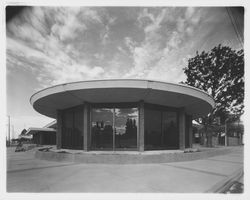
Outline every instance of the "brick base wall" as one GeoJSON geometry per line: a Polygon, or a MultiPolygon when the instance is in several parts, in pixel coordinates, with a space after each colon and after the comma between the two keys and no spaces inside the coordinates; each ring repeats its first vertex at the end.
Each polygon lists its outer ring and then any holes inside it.
{"type": "Polygon", "coordinates": [[[240,140],[240,138],[232,137],[228,137],[228,145],[230,146],[234,146],[241,145],[242,144],[240,140]]]}
{"type": "Polygon", "coordinates": [[[218,137],[214,137],[213,135],[212,140],[212,146],[217,146],[219,144],[218,137]]]}

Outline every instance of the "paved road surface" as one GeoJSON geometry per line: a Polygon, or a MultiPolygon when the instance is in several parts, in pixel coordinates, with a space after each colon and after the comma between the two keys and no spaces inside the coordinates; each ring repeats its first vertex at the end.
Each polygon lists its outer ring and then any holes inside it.
{"type": "Polygon", "coordinates": [[[197,193],[210,191],[215,189],[232,176],[242,170],[243,164],[243,147],[235,147],[232,153],[227,154],[194,161],[156,164],[129,164],[125,165],[111,164],[83,164],[54,162],[39,160],[34,158],[34,151],[15,153],[12,149],[8,149],[8,154],[7,191],[10,192],[137,192],[188,193],[193,192],[197,193]]]}

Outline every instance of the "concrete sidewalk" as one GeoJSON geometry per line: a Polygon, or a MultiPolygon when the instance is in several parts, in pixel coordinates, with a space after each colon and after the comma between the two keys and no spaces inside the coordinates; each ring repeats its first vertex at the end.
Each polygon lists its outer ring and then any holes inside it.
{"type": "Polygon", "coordinates": [[[115,192],[137,192],[188,193],[219,192],[228,182],[238,178],[243,174],[243,147],[235,147],[231,153],[224,155],[211,157],[199,160],[182,162],[154,164],[128,164],[124,165],[114,164],[84,164],[53,162],[35,159],[32,152],[23,152],[19,153],[8,152],[7,192],[12,192],[115,192]]]}

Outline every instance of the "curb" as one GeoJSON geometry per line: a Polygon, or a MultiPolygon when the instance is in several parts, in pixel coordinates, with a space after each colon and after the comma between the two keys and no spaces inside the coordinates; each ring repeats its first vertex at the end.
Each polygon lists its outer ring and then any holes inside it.
{"type": "Polygon", "coordinates": [[[114,164],[135,164],[158,163],[162,163],[181,162],[188,161],[197,160],[229,153],[233,150],[229,148],[230,149],[215,149],[211,151],[198,152],[190,153],[170,153],[148,154],[110,154],[103,154],[79,153],[62,153],[50,151],[46,152],[41,151],[37,150],[34,157],[42,160],[54,161],[59,162],[64,162],[87,163],[91,163],[114,164]]]}
{"type": "Polygon", "coordinates": [[[230,176],[221,181],[216,184],[211,188],[208,190],[204,192],[206,193],[222,193],[228,188],[229,188],[232,183],[233,182],[239,180],[240,177],[243,176],[243,167],[242,167],[236,171],[230,176]]]}

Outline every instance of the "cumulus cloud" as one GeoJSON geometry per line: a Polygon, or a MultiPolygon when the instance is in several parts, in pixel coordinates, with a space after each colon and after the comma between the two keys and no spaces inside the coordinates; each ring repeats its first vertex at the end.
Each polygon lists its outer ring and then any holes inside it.
{"type": "Polygon", "coordinates": [[[73,39],[76,37],[78,30],[80,33],[80,31],[82,32],[87,29],[86,25],[81,23],[80,22],[76,16],[76,15],[71,14],[69,13],[64,14],[60,14],[63,16],[58,15],[60,16],[57,15],[57,18],[60,18],[58,22],[60,22],[55,24],[54,24],[51,29],[52,33],[53,34],[59,37],[59,39],[63,41],[69,39],[73,39]]]}
{"type": "Polygon", "coordinates": [[[193,7],[187,7],[186,9],[185,16],[186,20],[187,19],[191,18],[195,11],[195,8],[193,7]]]}
{"type": "Polygon", "coordinates": [[[144,31],[145,37],[142,43],[138,45],[130,38],[125,38],[125,44],[130,50],[133,56],[134,62],[134,66],[124,77],[151,78],[177,82],[184,78],[182,68],[188,63],[180,62],[178,61],[183,59],[181,57],[185,52],[182,51],[187,47],[186,39],[192,35],[199,22],[201,13],[195,8],[189,8],[180,8],[180,10],[170,9],[164,8],[159,10],[158,14],[153,14],[148,11],[150,10],[145,8],[139,15],[137,19],[140,27],[142,27],[144,31]],[[181,15],[178,13],[184,13],[181,15]]]}
{"type": "Polygon", "coordinates": [[[170,39],[167,44],[169,47],[174,48],[178,48],[180,44],[182,41],[182,39],[181,34],[175,31],[173,31],[173,32],[170,39]]]}
{"type": "Polygon", "coordinates": [[[59,39],[63,41],[69,39],[74,39],[78,34],[79,33],[83,34],[86,29],[87,31],[87,23],[101,23],[101,19],[97,12],[98,11],[93,10],[89,8],[77,7],[70,7],[68,8],[55,8],[56,15],[54,15],[54,19],[56,23],[55,22],[51,28],[52,35],[53,34],[54,34],[59,37],[59,39]]]}
{"type": "MultiPolygon", "coordinates": [[[[27,12],[21,17],[16,19],[11,23],[7,25],[7,62],[10,62],[15,59],[13,55],[17,55],[21,56],[25,59],[30,60],[40,61],[40,73],[37,74],[37,79],[42,86],[48,86],[69,81],[76,81],[89,79],[93,79],[101,75],[104,71],[102,67],[90,65],[88,64],[88,60],[82,58],[78,50],[71,44],[65,43],[68,40],[75,40],[78,36],[83,34],[87,29],[88,23],[101,23],[101,19],[97,12],[88,8],[50,8],[44,9],[36,6],[35,8],[27,12]],[[44,83],[45,76],[48,81],[44,83]]],[[[19,66],[26,67],[26,62],[19,62],[19,66]]],[[[37,68],[37,64],[33,66],[29,66],[31,70],[37,68]]]]}
{"type": "Polygon", "coordinates": [[[24,13],[22,17],[16,19],[11,23],[7,25],[7,47],[9,54],[8,61],[10,61],[14,53],[23,57],[40,63],[41,69],[37,75],[37,79],[43,87],[64,82],[91,79],[99,77],[126,77],[143,78],[161,75],[162,73],[172,71],[166,69],[172,67],[176,68],[178,66],[170,65],[174,58],[179,59],[174,54],[178,48],[182,45],[185,38],[192,35],[195,27],[200,22],[200,13],[194,8],[181,8],[182,15],[177,15],[178,9],[162,8],[151,9],[147,8],[141,9],[137,16],[136,22],[144,34],[141,42],[128,35],[124,37],[123,43],[112,47],[107,52],[103,51],[109,45],[113,43],[111,36],[112,28],[115,27],[118,16],[113,16],[104,9],[96,9],[85,7],[46,7],[36,7],[28,12],[24,13]],[[113,55],[106,54],[113,51],[113,55]],[[127,56],[127,62],[123,57],[127,56]],[[46,84],[43,82],[46,76],[46,84]],[[117,52],[111,49],[116,48],[117,52]],[[96,61],[91,60],[94,57],[96,61]]]}
{"type": "MultiPolygon", "coordinates": [[[[13,57],[14,54],[32,61],[40,63],[41,69],[37,75],[37,80],[41,83],[46,76],[47,85],[64,82],[98,78],[129,77],[139,78],[156,77],[161,77],[165,76],[168,79],[172,78],[174,73],[181,77],[182,68],[188,63],[176,62],[182,59],[188,49],[193,47],[195,43],[194,41],[187,42],[197,31],[201,31],[200,23],[204,14],[201,8],[140,8],[134,23],[138,25],[138,30],[142,30],[143,34],[140,35],[141,41],[131,35],[133,34],[126,34],[121,43],[115,40],[114,36],[116,24],[120,15],[113,15],[104,8],[99,9],[84,7],[46,7],[35,7],[21,17],[16,19],[7,26],[7,41],[8,57],[6,61],[18,63],[18,66],[22,66],[22,60],[13,57]]],[[[131,17],[126,20],[126,18],[121,21],[125,24],[131,22],[131,17]]],[[[205,34],[200,34],[195,37],[207,37],[209,33],[205,34]]],[[[32,66],[28,65],[29,69],[33,70],[37,65],[32,66]]],[[[132,29],[127,32],[131,33],[132,29]]]]}
{"type": "Polygon", "coordinates": [[[75,81],[87,80],[90,79],[94,79],[98,77],[104,72],[103,68],[98,66],[90,67],[83,64],[82,65],[76,64],[72,64],[74,65],[66,65],[58,67],[58,65],[55,65],[47,66],[48,72],[50,68],[51,70],[51,76],[55,77],[59,75],[60,79],[54,79],[52,82],[53,86],[55,84],[70,82],[75,81]]]}
{"type": "Polygon", "coordinates": [[[146,75],[150,69],[160,57],[161,55],[160,50],[160,46],[159,41],[162,37],[160,33],[159,34],[159,30],[161,27],[161,23],[165,17],[166,11],[165,9],[161,10],[161,11],[158,15],[154,16],[153,14],[149,13],[148,9],[145,8],[139,15],[137,19],[139,23],[141,26],[146,25],[143,27],[145,36],[144,40],[140,46],[135,46],[135,42],[130,38],[125,38],[125,43],[126,45],[130,50],[133,55],[134,61],[134,67],[124,76],[127,77],[132,77],[134,76],[140,78],[146,75]],[[150,22],[145,24],[145,18],[151,19],[150,20],[150,22]]]}
{"type": "Polygon", "coordinates": [[[115,17],[111,17],[109,16],[107,17],[108,19],[106,24],[104,24],[104,30],[100,32],[102,33],[100,35],[101,39],[101,43],[104,45],[106,45],[107,42],[109,38],[110,30],[110,26],[114,24],[116,19],[115,17]]]}

